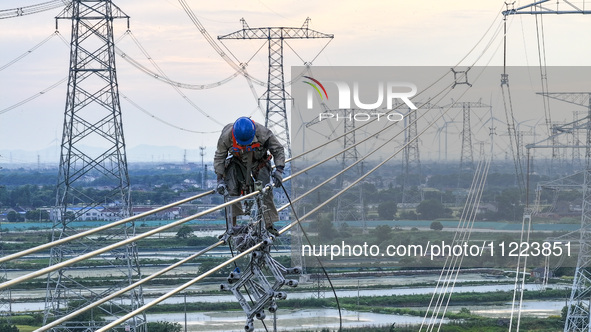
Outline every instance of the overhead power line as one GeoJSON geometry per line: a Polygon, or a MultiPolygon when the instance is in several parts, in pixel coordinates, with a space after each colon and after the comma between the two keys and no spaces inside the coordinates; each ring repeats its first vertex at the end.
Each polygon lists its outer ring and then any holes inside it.
{"type": "Polygon", "coordinates": [[[162,118],[155,115],[144,108],[138,104],[122,93],[119,95],[133,106],[142,112],[154,119],[166,125],[179,130],[192,133],[199,134],[219,133],[222,130],[208,131],[199,131],[193,130],[178,126],[162,118]]]}
{"type": "Polygon", "coordinates": [[[129,244],[141,239],[145,238],[163,231],[180,225],[203,216],[251,197],[259,193],[259,190],[251,193],[201,212],[196,214],[159,227],[152,230],[126,239],[76,257],[61,262],[16,278],[10,280],[0,284],[0,289],[4,289],[24,281],[32,279],[36,277],[44,275],[62,268],[70,266],[76,263],[99,255],[109,251],[129,244]]]}
{"type": "Polygon", "coordinates": [[[264,81],[256,79],[251,76],[247,73],[245,64],[238,64],[233,61],[215,41],[207,31],[201,23],[188,5],[185,0],[179,0],[179,2],[188,16],[213,49],[221,56],[223,60],[227,62],[233,69],[240,73],[251,82],[253,82],[261,86],[265,86],[266,84],[264,81]]]}
{"type": "Polygon", "coordinates": [[[53,84],[47,88],[21,101],[6,108],[0,110],[0,115],[1,115],[9,111],[17,108],[43,95],[53,89],[61,85],[67,81],[69,77],[66,77],[53,84]]]}
{"type": "Polygon", "coordinates": [[[56,31],[50,35],[39,43],[24,53],[20,55],[16,58],[4,65],[0,67],[0,71],[1,71],[9,67],[15,63],[16,63],[43,45],[53,37],[59,34],[59,33],[60,32],[56,31]]]}
{"type": "Polygon", "coordinates": [[[135,44],[158,72],[157,73],[144,66],[124,52],[120,48],[116,47],[116,53],[129,63],[138,69],[154,78],[171,85],[181,88],[197,90],[203,90],[218,87],[230,81],[241,74],[237,71],[228,77],[216,82],[205,84],[197,84],[185,83],[174,81],[168,77],[161,68],[160,68],[147,51],[140,43],[138,39],[134,36],[131,30],[127,30],[125,35],[129,35],[135,44]]]}
{"type": "Polygon", "coordinates": [[[17,17],[34,14],[54,9],[63,7],[69,4],[72,1],[60,0],[55,0],[28,6],[19,7],[10,9],[0,10],[0,19],[5,19],[17,17]]]}

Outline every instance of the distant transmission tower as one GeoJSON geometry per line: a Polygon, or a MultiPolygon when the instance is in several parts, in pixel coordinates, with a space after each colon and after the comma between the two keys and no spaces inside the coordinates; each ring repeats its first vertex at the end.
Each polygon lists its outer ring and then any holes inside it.
{"type": "MultiPolygon", "coordinates": [[[[505,2],[506,10],[502,12],[504,25],[504,59],[503,63],[504,69],[501,75],[501,84],[503,95],[506,91],[510,101],[509,76],[505,70],[507,62],[507,19],[509,15],[529,15],[538,16],[542,17],[549,14],[575,14],[590,15],[591,11],[580,5],[566,0],[558,0],[554,1],[546,0],[542,0],[514,8],[515,2],[505,2]]],[[[546,127],[548,132],[548,136],[552,139],[552,162],[559,157],[559,143],[555,140],[557,135],[553,134],[553,128],[555,124],[551,118],[549,103],[548,99],[544,99],[544,107],[546,127]]],[[[548,79],[545,55],[542,59],[540,55],[540,73],[542,89],[544,95],[548,93],[548,79]]],[[[521,160],[520,155],[514,156],[514,161],[520,187],[524,187],[524,180],[522,174],[522,166],[519,164],[521,160]]],[[[509,136],[512,152],[515,148],[512,142],[513,138],[516,137],[511,113],[511,118],[507,118],[509,136]]],[[[542,51],[545,52],[545,46],[543,42],[540,46],[540,37],[538,34],[538,47],[542,47],[542,51]]],[[[543,28],[542,31],[542,39],[543,41],[543,28]]]]}
{"type": "MultiPolygon", "coordinates": [[[[130,188],[116,72],[113,33],[113,18],[130,18],[109,0],[73,0],[56,19],[70,19],[72,24],[70,63],[55,211],[54,210],[52,240],[68,237],[77,232],[72,223],[81,220],[117,220],[131,215],[130,188]],[[99,178],[103,189],[98,196],[84,189],[84,184],[99,178]]],[[[48,275],[44,323],[62,317],[128,285],[140,278],[137,248],[132,245],[103,254],[96,265],[106,265],[105,280],[99,289],[88,286],[75,268],[63,268],[48,275]]],[[[124,296],[117,297],[90,312],[55,328],[60,331],[96,330],[105,324],[101,316],[118,317],[128,313],[143,304],[142,292],[140,287],[124,296]]],[[[126,238],[135,234],[135,224],[130,223],[102,234],[99,239],[88,238],[52,248],[50,260],[51,265],[104,246],[105,241],[126,238]]],[[[145,331],[145,315],[129,320],[125,331],[145,331]]],[[[93,271],[100,277],[102,272],[93,271]]]]}
{"type": "MultiPolygon", "coordinates": [[[[363,182],[359,184],[359,198],[352,199],[340,195],[337,199],[337,205],[334,217],[334,221],[358,220],[362,221],[362,226],[365,231],[367,226],[363,206],[363,182]],[[353,213],[353,209],[357,204],[361,204],[360,213],[353,213]]],[[[359,152],[355,146],[356,140],[355,121],[343,121],[343,152],[341,156],[341,171],[349,165],[358,161],[359,152]]],[[[338,118],[347,119],[354,117],[356,109],[339,109],[333,110],[328,108],[323,102],[322,104],[325,113],[335,114],[338,118]]],[[[339,175],[336,180],[336,185],[334,189],[337,191],[343,189],[344,175],[339,175]]],[[[320,122],[319,118],[315,118],[305,124],[306,128],[311,127],[320,122]]],[[[362,166],[356,167],[359,176],[363,174],[362,166]]]]}
{"type": "Polygon", "coordinates": [[[470,114],[471,110],[470,103],[462,102],[463,128],[461,133],[462,137],[462,145],[460,161],[460,165],[459,169],[462,170],[466,165],[470,170],[474,170],[473,152],[472,139],[471,125],[470,114]]]}
{"type": "Polygon", "coordinates": [[[200,151],[201,161],[202,175],[202,179],[201,188],[204,189],[205,189],[206,182],[207,180],[206,175],[207,171],[204,162],[205,151],[206,147],[205,146],[201,146],[199,147],[200,151]]]}
{"type": "MultiPolygon", "coordinates": [[[[574,169],[580,169],[582,165],[581,154],[581,150],[578,148],[573,148],[571,157],[572,159],[571,164],[574,169]]],[[[581,130],[573,128],[571,135],[571,144],[574,146],[579,147],[581,141],[579,137],[581,130]]],[[[573,123],[577,122],[580,115],[585,116],[586,114],[580,111],[573,111],[573,123]]]]}
{"type": "Polygon", "coordinates": [[[404,117],[405,125],[405,142],[403,153],[403,168],[404,172],[402,196],[402,204],[419,204],[423,199],[423,194],[420,187],[422,174],[421,168],[419,146],[419,142],[417,136],[417,112],[409,109],[409,113],[404,117]],[[412,188],[416,186],[416,190],[412,188]]]}
{"type": "MultiPolygon", "coordinates": [[[[285,89],[285,85],[283,61],[283,52],[284,40],[291,39],[306,39],[333,38],[333,34],[325,34],[308,28],[310,19],[307,18],[301,28],[289,27],[269,27],[253,28],[249,27],[245,20],[241,19],[243,28],[242,29],[226,35],[218,36],[219,40],[232,39],[262,39],[268,41],[268,70],[267,89],[261,98],[266,103],[265,126],[272,130],[286,149],[286,157],[291,158],[291,145],[287,114],[287,105],[286,101],[289,97],[285,89]]],[[[298,248],[301,247],[301,236],[299,227],[292,229],[292,234],[295,233],[292,237],[292,247],[298,248]]],[[[292,262],[293,266],[302,266],[305,272],[304,263],[299,250],[292,251],[292,262]]],[[[286,165],[285,176],[290,174],[290,166],[286,165]]],[[[281,202],[286,203],[287,199],[279,194],[281,202]]]]}
{"type": "MultiPolygon", "coordinates": [[[[341,158],[341,170],[345,168],[350,163],[356,162],[358,158],[358,152],[356,147],[350,148],[350,147],[355,145],[356,140],[355,127],[355,121],[343,121],[343,125],[344,133],[349,133],[344,135],[343,140],[343,149],[344,151],[341,158]]],[[[356,218],[353,217],[350,210],[353,204],[350,200],[340,195],[337,199],[337,205],[334,217],[335,221],[355,220],[356,218]]],[[[327,112],[336,113],[343,113],[343,118],[353,117],[354,113],[354,109],[344,109],[342,110],[326,110],[327,112]]],[[[338,191],[343,188],[344,176],[343,174],[337,178],[337,184],[335,189],[338,191]]]]}
{"type": "Polygon", "coordinates": [[[286,101],[289,97],[285,89],[284,71],[283,62],[283,52],[284,40],[291,39],[304,39],[333,38],[333,34],[325,34],[308,28],[310,19],[307,18],[301,28],[289,27],[272,27],[250,28],[244,19],[241,19],[243,27],[242,29],[224,36],[218,36],[219,40],[232,39],[261,39],[268,40],[268,72],[267,89],[261,98],[266,104],[265,126],[273,130],[278,139],[287,149],[286,156],[291,158],[291,151],[290,136],[288,124],[286,101]]]}
{"type": "Polygon", "coordinates": [[[474,171],[473,147],[472,140],[473,135],[472,131],[471,114],[476,108],[483,108],[490,109],[491,106],[483,103],[480,100],[476,102],[451,102],[453,103],[444,107],[449,108],[458,108],[462,109],[462,129],[461,136],[462,140],[461,147],[461,152],[459,168],[458,187],[460,184],[461,174],[466,170],[474,171]]]}

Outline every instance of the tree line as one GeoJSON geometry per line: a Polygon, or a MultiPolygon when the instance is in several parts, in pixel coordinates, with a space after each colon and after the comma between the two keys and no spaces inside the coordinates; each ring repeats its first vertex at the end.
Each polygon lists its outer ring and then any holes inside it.
{"type": "MultiPolygon", "coordinates": [[[[24,185],[13,187],[0,187],[0,208],[5,208],[24,207],[34,209],[55,206],[56,202],[56,186],[51,186],[24,185]]],[[[167,204],[176,200],[180,197],[179,192],[172,189],[168,185],[164,185],[147,190],[131,190],[131,196],[133,204],[143,204],[162,205],[167,204]]],[[[105,196],[108,196],[109,190],[101,190],[94,188],[84,188],[82,191],[83,195],[88,198],[89,202],[99,201],[103,200],[105,196]]]]}

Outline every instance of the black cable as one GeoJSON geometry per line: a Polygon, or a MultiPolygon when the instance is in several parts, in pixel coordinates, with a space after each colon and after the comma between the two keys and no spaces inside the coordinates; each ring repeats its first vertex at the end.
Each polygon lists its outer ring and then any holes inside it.
{"type": "MultiPolygon", "coordinates": [[[[341,308],[337,294],[333,284],[327,272],[318,256],[315,256],[331,288],[335,298],[339,314],[339,331],[342,331],[343,328],[342,323],[342,317],[341,308]]],[[[294,207],[291,201],[290,197],[282,182],[281,187],[285,194],[293,213],[296,220],[306,240],[311,247],[312,244],[309,238],[298,217],[294,207]]]]}

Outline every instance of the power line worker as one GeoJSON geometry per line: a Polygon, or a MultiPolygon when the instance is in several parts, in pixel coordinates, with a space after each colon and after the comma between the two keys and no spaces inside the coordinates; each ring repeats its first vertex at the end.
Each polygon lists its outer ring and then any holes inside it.
{"type": "MultiPolygon", "coordinates": [[[[218,141],[214,159],[214,169],[217,176],[217,192],[223,195],[227,193],[231,196],[237,196],[250,192],[254,181],[261,181],[263,186],[269,184],[272,176],[276,187],[280,187],[282,183],[282,175],[285,165],[285,157],[284,148],[275,136],[271,130],[247,117],[240,117],[233,123],[226,125],[223,129],[218,141]],[[276,169],[272,172],[271,159],[273,159],[276,169]]],[[[273,224],[280,219],[273,200],[273,195],[264,195],[263,202],[267,209],[263,213],[266,229],[274,235],[279,235],[273,224]]],[[[239,203],[231,206],[232,225],[236,227],[236,216],[244,213],[239,203]]]]}

